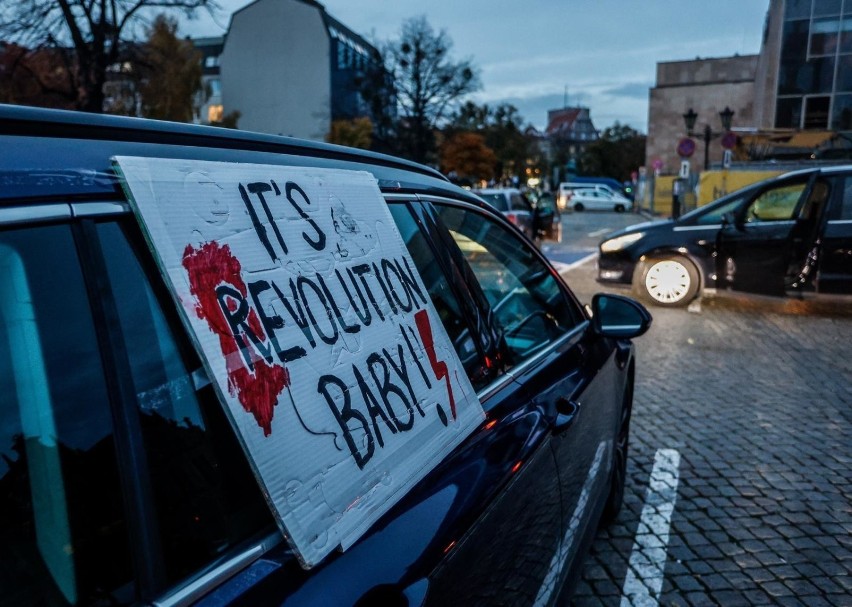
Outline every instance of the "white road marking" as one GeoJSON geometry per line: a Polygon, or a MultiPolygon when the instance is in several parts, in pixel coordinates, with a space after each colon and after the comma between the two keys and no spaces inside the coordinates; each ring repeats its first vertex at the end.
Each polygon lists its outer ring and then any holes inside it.
{"type": "Polygon", "coordinates": [[[621,607],[657,607],[663,583],[671,516],[676,502],[679,471],[680,456],[678,451],[673,449],[659,449],[655,455],[655,461],[630,558],[622,592],[621,607]]]}
{"type": "Polygon", "coordinates": [[[565,534],[550,563],[549,568],[533,605],[539,607],[549,603],[560,579],[568,555],[574,548],[578,528],[584,516],[588,503],[589,495],[593,488],[603,461],[603,457],[607,447],[611,447],[612,441],[604,441],[599,443],[593,461],[583,485],[580,496],[569,523],[565,534]]]}
{"type": "Polygon", "coordinates": [[[612,228],[603,228],[587,234],[588,237],[595,237],[603,235],[612,231],[613,231],[612,228]]]}
{"type": "Polygon", "coordinates": [[[565,267],[559,267],[559,272],[560,274],[574,269],[592,260],[597,258],[598,254],[597,252],[593,252],[577,261],[570,264],[561,264],[565,267]]]}

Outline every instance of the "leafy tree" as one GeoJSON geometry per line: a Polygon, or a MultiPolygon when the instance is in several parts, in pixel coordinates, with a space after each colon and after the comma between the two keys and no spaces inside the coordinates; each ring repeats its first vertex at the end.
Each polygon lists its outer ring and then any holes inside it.
{"type": "Polygon", "coordinates": [[[177,20],[162,14],[157,16],[152,27],[148,31],[148,39],[143,48],[139,69],[142,77],[139,89],[143,116],[151,118],[184,122],[192,122],[194,111],[193,103],[197,92],[201,90],[202,67],[201,63],[202,55],[189,40],[177,38],[177,20]]]}
{"type": "Polygon", "coordinates": [[[383,51],[379,50],[373,61],[367,63],[363,72],[354,79],[353,83],[368,107],[369,114],[373,129],[371,136],[371,149],[387,153],[399,153],[395,137],[397,113],[395,105],[395,91],[392,76],[385,67],[387,50],[383,51]]]}
{"type": "Polygon", "coordinates": [[[65,82],[62,88],[56,89],[35,70],[39,84],[57,94],[61,94],[77,109],[93,112],[103,112],[105,98],[104,85],[107,81],[110,68],[125,61],[125,52],[152,9],[179,10],[190,16],[203,7],[212,10],[217,6],[214,0],[8,0],[0,10],[0,38],[27,48],[33,52],[54,51],[62,58],[65,82]]]}
{"type": "Polygon", "coordinates": [[[531,137],[527,135],[523,126],[524,120],[512,104],[501,104],[493,108],[486,105],[479,106],[472,102],[466,102],[452,116],[449,124],[445,131],[449,137],[461,132],[475,132],[483,136],[485,144],[493,151],[495,158],[492,176],[502,179],[508,179],[514,176],[521,177],[530,161],[538,158],[537,146],[531,137]]]}
{"type": "Polygon", "coordinates": [[[372,145],[373,122],[368,118],[364,117],[348,120],[336,120],[332,122],[331,129],[326,141],[331,143],[364,149],[370,149],[372,145]]]}
{"type": "Polygon", "coordinates": [[[399,40],[389,44],[385,50],[385,66],[393,79],[399,115],[397,137],[400,153],[420,162],[429,161],[435,146],[434,130],[440,126],[454,106],[463,96],[478,89],[481,84],[470,60],[455,62],[448,58],[452,43],[445,31],[435,32],[424,17],[417,17],[404,22],[399,40]]]}
{"type": "Polygon", "coordinates": [[[0,42],[0,103],[30,105],[63,109],[73,109],[71,85],[66,70],[67,54],[63,49],[44,49],[31,51],[19,45],[0,42]]]}
{"type": "Polygon", "coordinates": [[[446,173],[457,177],[459,181],[488,179],[492,177],[495,164],[497,160],[495,154],[486,144],[483,136],[475,133],[462,131],[445,140],[441,146],[440,151],[441,170],[446,173]]]}
{"type": "Polygon", "coordinates": [[[645,146],[646,136],[627,125],[622,125],[616,121],[613,126],[606,128],[599,139],[588,145],[584,154],[580,159],[580,172],[585,175],[606,176],[622,181],[629,180],[632,171],[645,164],[645,146]]]}

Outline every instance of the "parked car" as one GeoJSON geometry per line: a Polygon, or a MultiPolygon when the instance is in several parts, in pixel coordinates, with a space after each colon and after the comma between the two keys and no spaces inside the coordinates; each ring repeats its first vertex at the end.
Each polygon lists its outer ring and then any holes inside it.
{"type": "Polygon", "coordinates": [[[666,306],[684,306],[706,289],[723,289],[768,295],[852,294],[852,165],[794,171],[744,188],[673,220],[635,225],[605,237],[599,246],[598,281],[632,284],[636,294],[655,304],[666,306]]]}
{"type": "MultiPolygon", "coordinates": [[[[0,277],[0,562],[0,593],[4,605],[190,604],[203,599],[218,605],[335,605],[562,604],[599,523],[614,520],[623,497],[635,368],[632,338],[644,333],[652,319],[640,304],[616,295],[595,295],[591,317],[543,256],[498,211],[429,168],[387,156],[319,143],[191,125],[0,105],[0,277]],[[206,372],[112,165],[113,157],[171,158],[181,166],[210,161],[320,170],[343,169],[372,173],[486,415],[481,424],[356,541],[305,570],[275,524],[268,504],[206,372]]],[[[204,221],[226,223],[232,215],[254,212],[238,200],[229,206],[213,186],[203,208],[178,196],[168,204],[189,206],[204,221]]],[[[264,231],[261,214],[251,219],[272,249],[294,234],[264,231]]],[[[222,313],[237,319],[239,292],[220,301],[222,313]]],[[[341,215],[340,228],[357,237],[357,222],[341,215]]],[[[318,488],[311,497],[314,506],[331,508],[318,488]]],[[[265,311],[264,327],[280,327],[272,311],[265,311]]],[[[413,365],[396,373],[425,374],[413,365]]]]}
{"type": "Polygon", "coordinates": [[[476,194],[499,211],[528,238],[532,241],[536,241],[537,226],[536,215],[534,205],[523,192],[516,188],[488,188],[473,190],[476,194]]]}
{"type": "Polygon", "coordinates": [[[563,182],[559,184],[557,192],[557,206],[559,210],[566,210],[571,208],[571,199],[574,193],[580,189],[592,189],[603,192],[609,195],[613,195],[618,192],[605,184],[576,183],[574,182],[563,182]]]}
{"type": "Polygon", "coordinates": [[[574,211],[579,212],[586,210],[602,210],[620,212],[632,209],[633,204],[631,200],[619,194],[609,190],[605,190],[600,187],[593,188],[581,188],[575,189],[568,203],[574,211]]]}

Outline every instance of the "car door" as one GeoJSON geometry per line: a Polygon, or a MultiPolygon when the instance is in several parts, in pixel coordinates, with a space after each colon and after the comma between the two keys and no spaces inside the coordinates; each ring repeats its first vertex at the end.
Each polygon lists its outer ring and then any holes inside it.
{"type": "MultiPolygon", "coordinates": [[[[505,368],[498,356],[497,337],[486,316],[487,310],[478,276],[464,262],[465,254],[477,254],[478,248],[474,241],[456,241],[443,222],[439,208],[426,203],[409,203],[408,208],[416,217],[419,235],[399,204],[390,205],[393,215],[420,272],[428,278],[435,268],[442,272],[467,318],[468,331],[449,335],[456,344],[466,334],[471,346],[475,345],[476,362],[467,364],[466,368],[487,415],[487,422],[442,467],[449,478],[446,484],[457,494],[453,509],[457,518],[447,531],[448,542],[441,546],[443,561],[429,576],[426,605],[466,604],[529,604],[539,591],[547,575],[547,563],[541,563],[540,550],[556,551],[561,530],[562,507],[558,473],[550,444],[549,421],[505,368]],[[427,241],[431,249],[427,256],[421,248],[427,241]]],[[[532,250],[511,230],[512,241],[532,250]]],[[[430,281],[426,281],[430,294],[436,291],[430,281]]]]}
{"type": "MultiPolygon", "coordinates": [[[[538,253],[499,221],[472,207],[435,204],[438,214],[463,253],[490,310],[489,317],[499,337],[492,356],[523,391],[523,409],[547,421],[546,434],[557,463],[561,488],[563,527],[558,542],[551,541],[540,546],[529,558],[538,565],[545,563],[546,577],[524,604],[546,604],[553,599],[562,581],[576,563],[585,537],[598,513],[597,506],[607,489],[614,433],[623,382],[617,376],[612,347],[593,337],[582,309],[538,253]]],[[[539,511],[524,533],[546,526],[539,511]]]]}
{"type": "Polygon", "coordinates": [[[717,236],[717,275],[721,285],[735,290],[771,295],[783,295],[785,291],[785,280],[795,257],[793,250],[799,251],[805,248],[804,238],[814,236],[811,230],[812,218],[798,222],[798,212],[813,190],[814,196],[825,196],[825,187],[813,188],[813,176],[800,176],[771,185],[756,192],[733,216],[728,216],[717,236]]]}
{"type": "Polygon", "coordinates": [[[816,284],[819,293],[852,294],[852,175],[837,176],[830,207],[826,213],[827,217],[823,229],[819,259],[819,268],[816,284]]]}

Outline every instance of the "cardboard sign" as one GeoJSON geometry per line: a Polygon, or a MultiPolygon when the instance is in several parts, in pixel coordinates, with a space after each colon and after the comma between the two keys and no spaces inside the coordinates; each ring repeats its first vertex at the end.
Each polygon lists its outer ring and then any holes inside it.
{"type": "Polygon", "coordinates": [[[116,162],[135,213],[176,300],[185,323],[252,464],[278,522],[305,567],[313,566],[337,546],[346,549],[485,419],[483,411],[372,175],[365,172],[181,160],[117,157],[116,162]]]}

